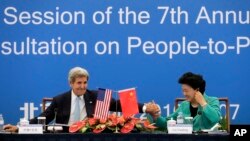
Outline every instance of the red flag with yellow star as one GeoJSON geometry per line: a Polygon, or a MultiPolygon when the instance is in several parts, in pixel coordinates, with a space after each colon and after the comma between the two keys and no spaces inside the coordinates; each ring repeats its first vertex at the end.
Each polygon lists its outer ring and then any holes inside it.
{"type": "Polygon", "coordinates": [[[118,92],[120,99],[121,106],[122,110],[123,116],[131,116],[135,114],[139,113],[138,104],[136,95],[136,91],[135,88],[129,88],[131,89],[126,89],[118,91],[118,92]]]}

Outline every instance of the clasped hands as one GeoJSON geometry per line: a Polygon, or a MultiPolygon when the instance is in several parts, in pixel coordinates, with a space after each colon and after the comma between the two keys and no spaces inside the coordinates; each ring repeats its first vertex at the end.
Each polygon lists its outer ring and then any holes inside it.
{"type": "Polygon", "coordinates": [[[151,102],[145,103],[146,109],[146,113],[150,114],[153,118],[153,119],[157,119],[161,114],[161,111],[160,106],[153,101],[151,102]]]}

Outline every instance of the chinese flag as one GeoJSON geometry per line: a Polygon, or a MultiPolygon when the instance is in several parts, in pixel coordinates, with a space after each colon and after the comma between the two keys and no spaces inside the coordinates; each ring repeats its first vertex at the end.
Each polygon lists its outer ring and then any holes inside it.
{"type": "Polygon", "coordinates": [[[132,89],[127,89],[118,91],[119,97],[120,95],[120,100],[122,111],[124,116],[133,116],[131,115],[135,114],[139,113],[138,106],[138,104],[136,96],[136,92],[135,88],[130,88],[132,89]]]}

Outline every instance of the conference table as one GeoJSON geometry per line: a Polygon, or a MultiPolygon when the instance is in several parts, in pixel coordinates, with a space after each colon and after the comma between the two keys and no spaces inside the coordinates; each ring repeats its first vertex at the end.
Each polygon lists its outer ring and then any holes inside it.
{"type": "Polygon", "coordinates": [[[230,134],[229,136],[228,132],[227,134],[196,134],[177,134],[157,133],[131,133],[127,134],[117,133],[99,133],[101,134],[87,133],[84,134],[80,133],[55,133],[33,134],[19,134],[1,133],[0,136],[0,141],[219,141],[229,141],[230,134]]]}

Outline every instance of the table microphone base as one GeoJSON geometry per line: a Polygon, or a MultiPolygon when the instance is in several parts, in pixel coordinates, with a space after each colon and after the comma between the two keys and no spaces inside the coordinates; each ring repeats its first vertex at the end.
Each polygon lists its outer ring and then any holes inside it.
{"type": "Polygon", "coordinates": [[[63,127],[61,126],[48,126],[47,129],[47,131],[52,132],[59,132],[63,131],[63,127]]]}

